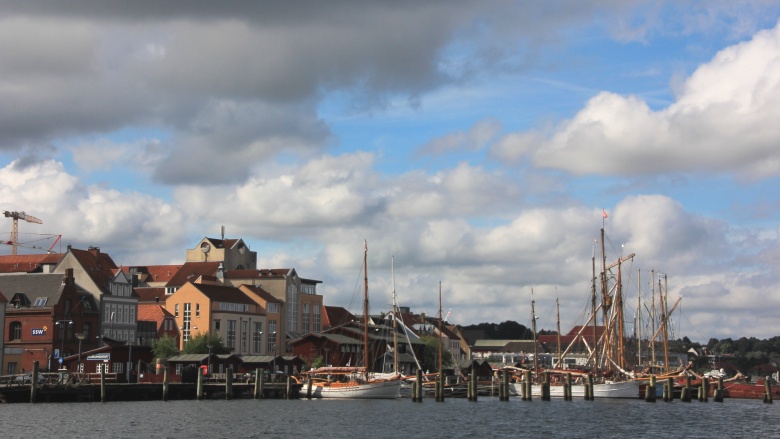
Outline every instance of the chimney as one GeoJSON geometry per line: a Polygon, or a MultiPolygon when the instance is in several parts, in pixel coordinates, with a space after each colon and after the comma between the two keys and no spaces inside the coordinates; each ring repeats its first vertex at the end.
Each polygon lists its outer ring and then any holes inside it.
{"type": "Polygon", "coordinates": [[[88,249],[89,253],[90,253],[97,258],[99,256],[100,252],[100,248],[98,247],[90,246],[88,249]]]}
{"type": "Polygon", "coordinates": [[[159,306],[160,297],[158,296],[155,297],[156,303],[159,306]]]}

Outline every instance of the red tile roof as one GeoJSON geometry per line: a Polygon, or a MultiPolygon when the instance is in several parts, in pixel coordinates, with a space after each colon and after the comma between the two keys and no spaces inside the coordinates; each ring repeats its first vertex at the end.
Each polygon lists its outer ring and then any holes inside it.
{"type": "Polygon", "coordinates": [[[109,286],[112,279],[114,271],[118,268],[112,259],[108,254],[100,252],[99,248],[93,247],[87,250],[83,250],[71,248],[69,250],[97,286],[102,290],[107,293],[109,292],[109,286]]]}
{"type": "Polygon", "coordinates": [[[149,282],[166,283],[181,269],[182,265],[164,265],[142,266],[133,266],[121,267],[122,271],[129,274],[131,269],[146,276],[146,278],[142,278],[140,282],[151,283],[149,282]]]}
{"type": "Polygon", "coordinates": [[[250,294],[254,294],[267,302],[274,303],[283,303],[283,301],[276,298],[268,292],[263,289],[259,286],[251,285],[242,285],[238,288],[246,293],[250,294]]]}
{"type": "Polygon", "coordinates": [[[255,304],[257,303],[238,288],[230,286],[203,284],[192,283],[192,285],[208,298],[213,301],[240,303],[255,304]]]}
{"type": "Polygon", "coordinates": [[[134,293],[139,297],[139,303],[156,303],[156,299],[159,298],[161,303],[164,303],[166,298],[165,289],[164,287],[139,287],[134,289],[134,293]]]}
{"type": "Polygon", "coordinates": [[[178,287],[182,286],[188,282],[193,282],[201,276],[214,276],[222,262],[216,261],[218,262],[186,262],[168,282],[165,286],[178,287]]]}
{"type": "Polygon", "coordinates": [[[0,273],[13,273],[17,272],[24,273],[30,273],[39,270],[42,265],[56,265],[64,256],[64,254],[29,254],[27,255],[8,255],[0,256],[0,273]]]}

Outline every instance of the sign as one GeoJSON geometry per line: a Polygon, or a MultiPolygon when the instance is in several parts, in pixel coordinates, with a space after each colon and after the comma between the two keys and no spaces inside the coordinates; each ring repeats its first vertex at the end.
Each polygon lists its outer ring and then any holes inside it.
{"type": "Polygon", "coordinates": [[[59,358],[60,356],[60,350],[58,349],[54,349],[53,353],[53,357],[55,358],[59,358]]]}
{"type": "Polygon", "coordinates": [[[42,336],[46,335],[46,328],[32,328],[31,332],[32,336],[42,336]]]}
{"type": "Polygon", "coordinates": [[[96,353],[98,354],[94,354],[87,356],[86,360],[97,361],[106,361],[110,360],[110,353],[96,353]]]}

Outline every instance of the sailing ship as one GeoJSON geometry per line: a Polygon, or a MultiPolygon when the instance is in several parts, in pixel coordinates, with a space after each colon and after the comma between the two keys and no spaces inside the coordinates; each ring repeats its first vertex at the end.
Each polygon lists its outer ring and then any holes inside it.
{"type": "Polygon", "coordinates": [[[396,373],[389,377],[378,377],[371,372],[369,358],[368,307],[367,244],[364,240],[363,266],[364,270],[363,331],[363,366],[357,367],[321,367],[304,373],[307,378],[301,390],[307,395],[318,398],[350,398],[373,399],[394,399],[399,397],[401,386],[401,375],[396,373]]]}

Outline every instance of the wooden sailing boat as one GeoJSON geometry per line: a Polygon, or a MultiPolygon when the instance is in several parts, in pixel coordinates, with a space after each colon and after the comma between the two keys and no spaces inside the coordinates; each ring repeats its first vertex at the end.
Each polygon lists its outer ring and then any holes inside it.
{"type": "Polygon", "coordinates": [[[369,305],[368,296],[367,259],[367,242],[364,241],[364,253],[363,257],[364,277],[363,324],[363,367],[323,367],[307,372],[307,379],[301,390],[308,395],[318,398],[352,398],[375,399],[394,399],[399,397],[401,385],[401,376],[396,374],[388,378],[375,378],[370,369],[368,323],[368,311],[369,305]]]}

